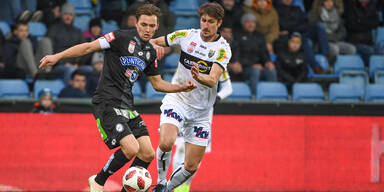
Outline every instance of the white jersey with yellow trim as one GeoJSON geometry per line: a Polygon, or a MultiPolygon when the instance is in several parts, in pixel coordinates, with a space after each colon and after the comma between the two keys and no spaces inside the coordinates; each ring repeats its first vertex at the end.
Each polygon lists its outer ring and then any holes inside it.
{"type": "Polygon", "coordinates": [[[174,84],[181,84],[188,80],[193,80],[199,87],[190,92],[169,93],[165,96],[163,101],[170,101],[174,99],[177,99],[188,106],[197,109],[208,109],[212,107],[215,101],[217,93],[217,84],[211,88],[200,83],[194,80],[190,71],[193,62],[199,63],[200,73],[205,74],[209,74],[211,69],[214,64],[218,64],[225,72],[227,69],[227,65],[231,57],[231,50],[229,45],[224,38],[220,36],[214,41],[210,42],[206,42],[202,40],[200,35],[201,31],[200,29],[192,29],[188,30],[184,30],[176,31],[167,35],[165,38],[167,45],[171,46],[176,45],[180,45],[181,49],[181,53],[177,69],[173,77],[172,82],[174,84]]]}

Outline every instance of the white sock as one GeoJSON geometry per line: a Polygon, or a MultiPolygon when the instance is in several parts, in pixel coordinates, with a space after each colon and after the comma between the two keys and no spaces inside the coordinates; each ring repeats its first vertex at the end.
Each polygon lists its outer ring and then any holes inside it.
{"type": "Polygon", "coordinates": [[[166,192],[167,191],[171,191],[178,186],[182,184],[192,176],[192,174],[186,170],[185,170],[183,165],[181,165],[173,172],[171,177],[167,184],[166,192]]]}
{"type": "Polygon", "coordinates": [[[160,184],[165,184],[167,172],[171,161],[171,151],[169,152],[163,152],[158,146],[157,151],[157,162],[158,178],[157,183],[160,184]]]}

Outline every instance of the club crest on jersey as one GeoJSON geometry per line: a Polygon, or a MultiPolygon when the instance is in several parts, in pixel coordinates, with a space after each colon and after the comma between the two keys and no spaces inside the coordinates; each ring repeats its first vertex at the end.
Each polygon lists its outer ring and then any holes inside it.
{"type": "Polygon", "coordinates": [[[197,44],[195,42],[191,42],[187,49],[188,52],[191,53],[192,53],[195,48],[197,44]]]}
{"type": "Polygon", "coordinates": [[[210,49],[208,55],[209,59],[210,58],[215,54],[215,50],[210,49]]]}
{"type": "Polygon", "coordinates": [[[149,60],[150,60],[150,52],[147,52],[146,55],[146,59],[149,60]]]}
{"type": "Polygon", "coordinates": [[[128,52],[132,54],[133,54],[133,53],[135,49],[136,42],[131,40],[128,47],[128,52]]]}
{"type": "Polygon", "coordinates": [[[129,79],[132,83],[136,81],[138,78],[138,72],[136,70],[128,69],[127,69],[125,73],[125,76],[129,78],[129,79]]]}

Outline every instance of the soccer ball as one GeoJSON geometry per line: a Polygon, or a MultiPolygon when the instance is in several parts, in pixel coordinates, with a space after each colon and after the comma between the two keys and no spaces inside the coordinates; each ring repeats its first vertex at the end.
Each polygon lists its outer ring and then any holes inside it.
{"type": "Polygon", "coordinates": [[[151,176],[148,170],[142,167],[136,166],[132,167],[130,167],[125,173],[123,177],[123,186],[127,192],[143,192],[147,191],[150,186],[151,186],[152,180],[151,176]]]}

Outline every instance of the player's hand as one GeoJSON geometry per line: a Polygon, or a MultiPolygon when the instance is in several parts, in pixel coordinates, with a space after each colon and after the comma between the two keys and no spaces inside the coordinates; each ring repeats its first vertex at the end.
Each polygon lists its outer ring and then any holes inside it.
{"type": "Polygon", "coordinates": [[[52,66],[56,64],[59,60],[59,57],[56,55],[48,55],[44,57],[40,60],[40,63],[39,68],[43,68],[47,66],[52,66]]]}
{"type": "Polygon", "coordinates": [[[165,53],[164,47],[156,45],[157,44],[152,44],[152,45],[156,51],[157,57],[158,60],[162,59],[164,57],[165,53]]]}
{"type": "Polygon", "coordinates": [[[191,74],[192,72],[192,77],[196,80],[197,80],[200,72],[199,71],[199,67],[197,63],[193,62],[192,61],[191,74]]]}
{"type": "Polygon", "coordinates": [[[197,85],[191,80],[186,81],[182,86],[183,86],[183,91],[186,92],[192,91],[193,89],[197,88],[197,85]]]}

